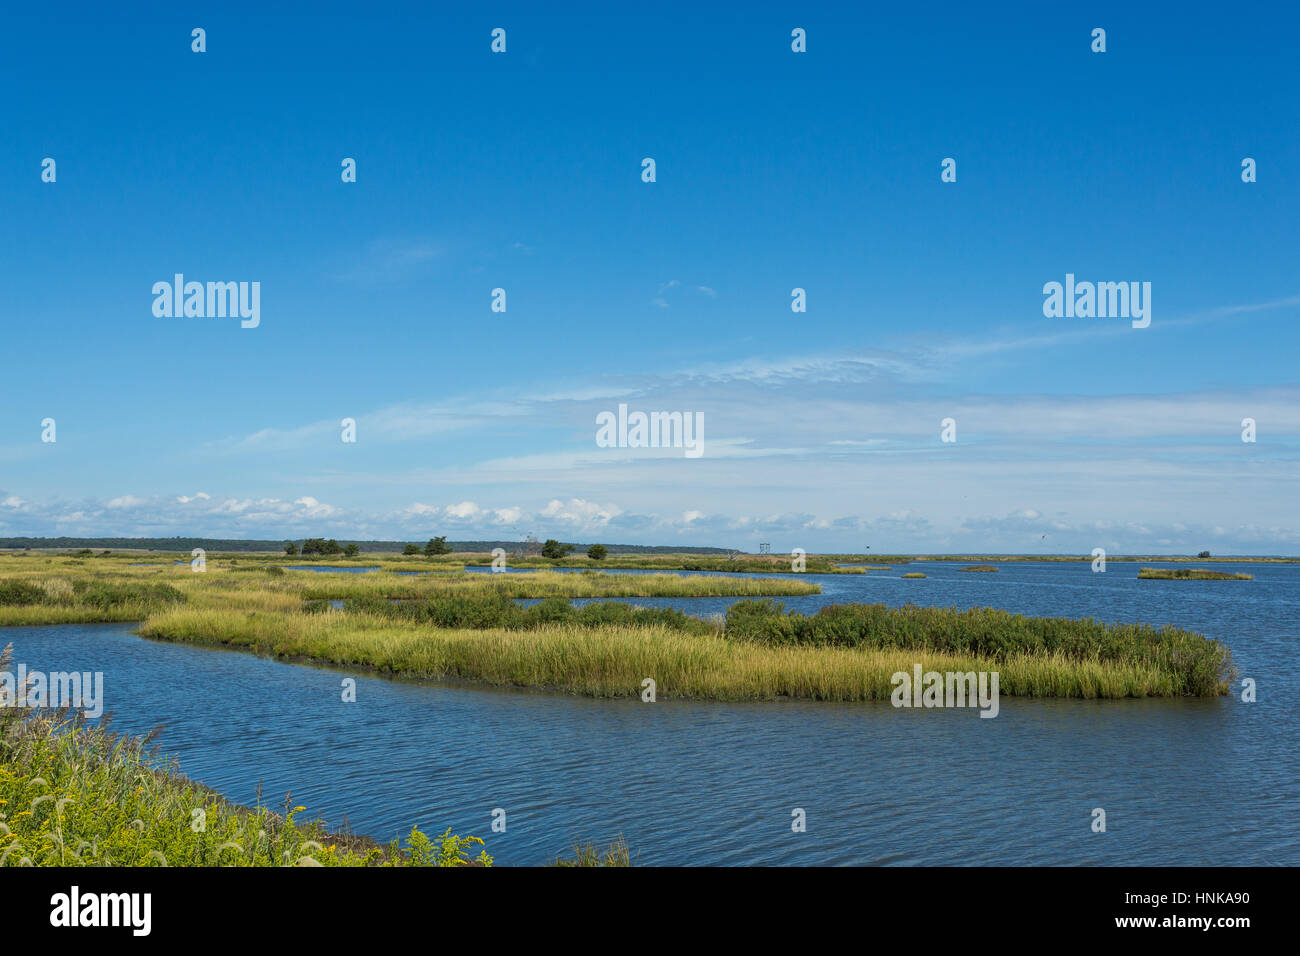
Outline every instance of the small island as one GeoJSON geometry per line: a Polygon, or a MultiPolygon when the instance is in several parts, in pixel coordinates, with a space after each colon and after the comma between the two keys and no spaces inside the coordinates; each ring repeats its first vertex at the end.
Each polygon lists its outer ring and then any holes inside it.
{"type": "Polygon", "coordinates": [[[1218,571],[1206,569],[1188,569],[1184,568],[1174,569],[1141,568],[1138,575],[1138,579],[1179,580],[1253,580],[1253,575],[1246,573],[1235,573],[1218,571]]]}

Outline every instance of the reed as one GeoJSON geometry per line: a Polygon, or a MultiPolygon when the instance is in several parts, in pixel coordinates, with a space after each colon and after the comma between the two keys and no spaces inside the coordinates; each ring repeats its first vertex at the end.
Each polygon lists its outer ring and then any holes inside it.
{"type": "MultiPolygon", "coordinates": [[[[720,630],[719,624],[694,617],[674,608],[644,608],[618,602],[593,602],[577,608],[567,598],[549,597],[530,607],[523,606],[504,595],[447,595],[420,601],[393,601],[381,599],[353,599],[345,602],[342,609],[346,613],[375,615],[409,623],[444,628],[530,630],[546,625],[565,623],[586,627],[631,626],[659,626],[692,633],[714,633],[720,630]]],[[[305,611],[321,613],[334,611],[328,602],[316,601],[304,606],[305,611]]]]}
{"type": "Polygon", "coordinates": [[[625,840],[621,836],[603,849],[593,842],[577,843],[572,848],[572,856],[565,858],[557,858],[552,865],[556,867],[631,867],[631,851],[625,840]]]}
{"type": "Polygon", "coordinates": [[[1155,662],[1067,656],[1063,651],[1009,652],[997,657],[905,647],[800,646],[726,637],[685,633],[661,626],[593,628],[551,624],[527,631],[496,629],[428,629],[396,624],[386,616],[362,614],[282,615],[175,610],[154,616],[141,629],[155,639],[238,648],[265,654],[376,671],[410,679],[466,679],[501,685],[552,689],[592,697],[629,697],[641,694],[643,679],[654,678],[659,696],[740,701],[785,698],[842,701],[888,700],[893,688],[892,675],[920,663],[925,670],[1000,671],[1001,694],[1092,698],[1168,696],[1182,692],[1172,675],[1155,662]]]}
{"type": "Polygon", "coordinates": [[[782,604],[768,600],[745,600],[731,605],[726,616],[726,635],[730,640],[748,641],[765,646],[870,648],[875,649],[905,648],[943,653],[969,654],[997,663],[1014,657],[1055,659],[1150,667],[1167,679],[1172,694],[1206,696],[1226,694],[1235,672],[1228,648],[1217,640],[1171,626],[1158,627],[1142,624],[1107,624],[1090,618],[1078,619],[1032,617],[987,607],[970,609],[921,607],[909,604],[897,609],[880,604],[847,604],[826,606],[813,615],[786,613],[782,604]]]}

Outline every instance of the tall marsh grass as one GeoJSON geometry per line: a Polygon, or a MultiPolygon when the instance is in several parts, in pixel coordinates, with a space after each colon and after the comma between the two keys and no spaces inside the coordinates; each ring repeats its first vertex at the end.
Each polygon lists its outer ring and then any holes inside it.
{"type": "Polygon", "coordinates": [[[141,628],[144,635],[158,639],[235,647],[271,655],[363,668],[412,679],[460,678],[502,685],[553,689],[591,697],[628,697],[640,694],[643,679],[654,678],[659,696],[739,700],[790,698],[843,701],[885,700],[892,694],[892,675],[922,663],[924,670],[999,670],[1001,694],[1092,698],[1168,696],[1181,692],[1171,675],[1152,662],[1068,658],[1063,652],[1007,653],[997,661],[971,653],[947,653],[919,648],[887,647],[799,646],[685,633],[660,626],[591,628],[560,624],[520,632],[501,629],[428,629],[399,624],[384,614],[277,615],[177,610],[154,616],[141,628]]]}
{"type": "Polygon", "coordinates": [[[68,559],[17,558],[5,561],[6,575],[0,579],[0,625],[141,620],[181,603],[196,608],[258,610],[287,612],[299,609],[304,601],[430,600],[451,597],[492,602],[520,598],[627,597],[710,597],[819,594],[819,584],[792,578],[687,577],[673,574],[631,575],[544,572],[516,575],[456,572],[416,576],[388,572],[324,574],[310,571],[289,571],[264,563],[210,563],[205,573],[193,573],[189,565],[135,568],[120,562],[89,573],[68,559]]]}
{"type": "Polygon", "coordinates": [[[1235,673],[1228,648],[1217,640],[1171,626],[1158,627],[1142,624],[1106,624],[1090,618],[1078,619],[1032,617],[991,608],[968,609],[852,604],[826,606],[813,615],[785,612],[783,604],[769,600],[750,600],[733,603],[726,616],[727,639],[784,647],[901,648],[975,656],[994,661],[1036,656],[1078,662],[1152,667],[1167,678],[1171,693],[1178,695],[1218,695],[1227,693],[1227,685],[1235,673]]]}
{"type": "MultiPolygon", "coordinates": [[[[691,616],[677,609],[636,607],[620,602],[594,602],[581,607],[574,607],[568,598],[548,597],[526,608],[504,594],[472,595],[451,594],[420,601],[394,601],[372,598],[352,599],[345,602],[341,610],[351,614],[369,614],[418,625],[446,628],[529,630],[551,624],[570,624],[585,627],[634,626],[658,626],[691,633],[716,633],[720,628],[717,624],[691,616]]],[[[305,606],[305,610],[324,613],[333,611],[328,602],[318,601],[305,606]]]]}
{"type": "Polygon", "coordinates": [[[101,577],[35,576],[24,579],[12,578],[0,580],[0,625],[73,622],[138,620],[162,609],[186,601],[185,593],[170,584],[159,581],[124,580],[110,581],[101,577]]]}
{"type": "Polygon", "coordinates": [[[603,849],[594,842],[577,843],[572,847],[572,856],[557,858],[552,865],[556,867],[630,867],[632,853],[626,842],[621,836],[603,849]]]}
{"type": "Polygon", "coordinates": [[[493,596],[510,598],[583,597],[627,598],[646,597],[705,597],[794,596],[820,593],[820,585],[814,582],[790,578],[691,577],[673,574],[624,575],[595,572],[577,574],[540,571],[527,574],[496,574],[471,572],[413,577],[380,572],[363,575],[326,575],[309,572],[297,572],[314,578],[300,584],[299,591],[304,600],[321,599],[345,600],[371,598],[416,600],[445,595],[493,596]]]}

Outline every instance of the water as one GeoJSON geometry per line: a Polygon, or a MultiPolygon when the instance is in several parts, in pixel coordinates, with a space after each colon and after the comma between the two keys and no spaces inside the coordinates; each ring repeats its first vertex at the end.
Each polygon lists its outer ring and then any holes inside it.
{"type": "MultiPolygon", "coordinates": [[[[253,803],[260,780],[266,803],[281,804],[285,791],[327,821],[385,840],[419,827],[482,835],[501,864],[537,864],[567,851],[573,840],[626,838],[642,864],[1300,864],[1295,647],[1300,611],[1300,565],[1232,566],[1256,575],[1252,582],[1137,581],[1137,565],[1111,562],[1105,574],[1092,574],[1088,564],[1005,563],[997,574],[962,574],[961,565],[924,562],[924,580],[901,580],[905,567],[863,575],[818,576],[824,595],[779,599],[806,611],[830,600],[998,607],[1029,613],[1180,624],[1227,641],[1244,675],[1257,680],[1260,700],[1046,701],[1003,697],[998,719],[979,719],[975,710],[905,710],[874,704],[595,701],[548,693],[400,682],[358,675],[356,704],[340,701],[341,672],[140,639],[128,624],[7,628],[1,637],[32,670],[102,670],[116,729],[143,732],[165,722],[161,743],[186,772],[238,802],[253,803]],[[507,833],[490,833],[491,810],[507,810],[507,833]],[[1094,807],[1106,808],[1108,833],[1090,832],[1094,807]],[[808,833],[791,833],[792,809],[807,811],[808,833]]],[[[637,599],[634,603],[722,610],[730,600],[637,599]]]]}

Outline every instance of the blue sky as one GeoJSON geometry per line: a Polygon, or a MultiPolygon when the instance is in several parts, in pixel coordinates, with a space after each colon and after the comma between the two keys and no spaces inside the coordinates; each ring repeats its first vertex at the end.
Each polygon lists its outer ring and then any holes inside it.
{"type": "Polygon", "coordinates": [[[1300,115],[1293,47],[1300,14],[1247,3],[1222,11],[1092,4],[869,11],[861,5],[747,4],[743,16],[668,2],[617,14],[596,3],[539,15],[535,5],[323,4],[269,14],[256,5],[138,5],[131,14],[80,4],[8,13],[0,45],[7,96],[0,152],[5,367],[0,386],[0,535],[147,535],[522,538],[824,550],[923,551],[1300,553],[1297,215],[1300,115]],[[1125,318],[1045,318],[1042,285],[1070,274],[1082,280],[1151,282],[1152,325],[1135,330],[1125,318]],[[705,454],[596,446],[594,417],[618,407],[703,413],[705,454]],[[244,330],[236,318],[156,318],[151,287],[180,271],[190,280],[260,282],[260,326],[244,330]],[[357,183],[340,181],[342,158],[357,159],[357,183]],[[207,53],[191,52],[192,28],[207,30],[207,53]],[[1241,182],[1242,158],[1256,159],[1258,182],[1241,182]],[[944,157],[957,160],[957,182],[939,181],[944,157]],[[494,27],[508,31],[504,55],[489,50],[494,27]],[[807,53],[790,51],[793,28],[807,30],[807,53]],[[1107,30],[1107,52],[1090,51],[1095,26],[1107,30]],[[807,312],[790,311],[793,288],[806,289],[807,312]],[[945,417],[957,420],[957,442],[939,440],[945,417]],[[1244,417],[1257,420],[1257,442],[1240,440],[1244,417]],[[492,289],[506,289],[507,311],[491,312],[492,289]],[[656,182],[641,181],[642,158],[656,159],[656,182]],[[57,181],[41,182],[43,158],[56,159],[57,181]],[[57,442],[41,442],[43,419],[56,420],[57,442]],[[357,442],[339,438],[346,417],[357,420],[357,442]]]}

